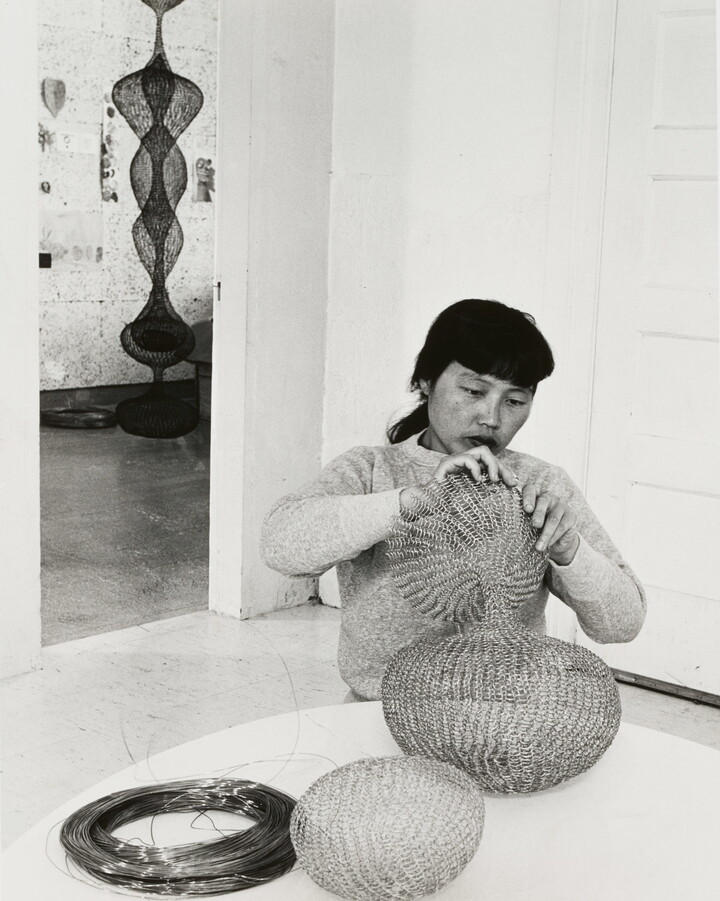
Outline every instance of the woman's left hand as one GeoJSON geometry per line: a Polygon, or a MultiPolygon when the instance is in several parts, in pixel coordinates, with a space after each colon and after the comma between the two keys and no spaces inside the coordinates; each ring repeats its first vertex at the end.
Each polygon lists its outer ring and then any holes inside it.
{"type": "Polygon", "coordinates": [[[538,551],[547,551],[551,560],[559,565],[568,565],[574,559],[579,543],[579,534],[575,528],[576,520],[575,514],[570,510],[567,504],[556,495],[529,483],[522,488],[523,507],[526,513],[531,515],[531,525],[541,531],[535,546],[538,551]]]}

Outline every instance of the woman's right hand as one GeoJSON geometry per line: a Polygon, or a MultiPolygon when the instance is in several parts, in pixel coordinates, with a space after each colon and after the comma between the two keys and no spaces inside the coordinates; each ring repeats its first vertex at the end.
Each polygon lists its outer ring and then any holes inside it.
{"type": "MultiPolygon", "coordinates": [[[[466,472],[479,481],[485,471],[492,482],[496,482],[501,479],[508,487],[516,487],[519,481],[510,468],[499,461],[486,445],[481,445],[467,451],[447,456],[442,459],[431,477],[433,481],[442,482],[446,476],[461,472],[466,472]]],[[[411,506],[414,499],[422,497],[423,487],[409,487],[402,490],[400,494],[400,504],[403,509],[411,506]]]]}

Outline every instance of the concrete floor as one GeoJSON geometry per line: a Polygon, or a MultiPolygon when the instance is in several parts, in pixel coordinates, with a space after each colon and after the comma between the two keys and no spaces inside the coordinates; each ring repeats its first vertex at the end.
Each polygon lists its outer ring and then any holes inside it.
{"type": "Polygon", "coordinates": [[[209,423],[203,421],[192,433],[177,439],[159,440],[131,436],[119,429],[75,430],[41,427],[42,642],[46,646],[208,608],[209,423]]]}

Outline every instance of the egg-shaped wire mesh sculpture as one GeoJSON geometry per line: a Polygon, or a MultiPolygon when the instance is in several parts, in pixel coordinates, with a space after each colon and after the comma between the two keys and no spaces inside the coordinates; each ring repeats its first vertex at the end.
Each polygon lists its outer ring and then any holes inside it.
{"type": "Polygon", "coordinates": [[[484,825],[484,803],[478,787],[468,775],[445,763],[418,757],[387,757],[354,761],[321,777],[301,796],[291,817],[290,836],[300,865],[319,886],[343,898],[366,901],[383,901],[419,898],[439,890],[459,874],[477,851],[484,825]]]}
{"type": "Polygon", "coordinates": [[[121,344],[128,354],[153,370],[153,383],[146,395],[122,401],[116,411],[119,424],[127,432],[145,437],[168,438],[177,437],[195,429],[200,415],[196,408],[169,394],[164,388],[164,370],[188,358],[195,345],[193,332],[172,307],[166,287],[166,280],[176,262],[183,245],[183,234],[175,210],[187,186],[187,170],[184,157],[177,145],[178,136],[188,127],[203,106],[203,94],[198,86],[171,70],[162,42],[162,16],[184,0],[142,0],[156,12],[156,35],[153,55],[145,67],[120,79],[112,89],[113,102],[140,140],[140,146],[132,161],[130,169],[131,186],[141,209],[132,230],[136,251],[152,282],[149,299],[134,321],[125,326],[121,334],[121,344]]]}
{"type": "Polygon", "coordinates": [[[519,606],[540,586],[549,558],[533,548],[538,536],[523,509],[520,491],[482,477],[478,482],[465,475],[453,475],[426,488],[423,497],[397,519],[388,545],[392,571],[400,591],[409,602],[428,615],[458,623],[458,633],[449,637],[421,639],[399,651],[389,664],[381,686],[384,718],[397,743],[409,754],[422,754],[455,764],[473,776],[484,790],[498,792],[531,792],[549,787],[588,770],[608,748],[618,730],[621,712],[618,689],[607,665],[588,649],[533,632],[518,617],[519,606]]]}

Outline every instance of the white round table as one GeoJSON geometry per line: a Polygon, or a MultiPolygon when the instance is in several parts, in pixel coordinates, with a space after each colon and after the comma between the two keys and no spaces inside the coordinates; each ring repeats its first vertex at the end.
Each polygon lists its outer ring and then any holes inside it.
{"type": "MultiPolygon", "coordinates": [[[[720,752],[664,733],[623,724],[613,745],[590,771],[555,788],[529,796],[486,796],[486,830],[476,856],[460,876],[432,898],[441,899],[503,901],[677,901],[718,901],[720,897],[720,752]]],[[[32,828],[4,852],[2,878],[2,901],[108,901],[115,893],[110,887],[89,885],[70,875],[58,838],[60,822],[83,804],[114,791],[158,781],[213,775],[228,775],[262,781],[298,797],[321,774],[360,757],[401,754],[385,726],[379,702],[341,705],[300,711],[242,725],[184,744],[129,768],[86,791],[32,828]]],[[[320,901],[334,897],[315,885],[299,867],[272,883],[232,895],[250,901],[320,901]]]]}

